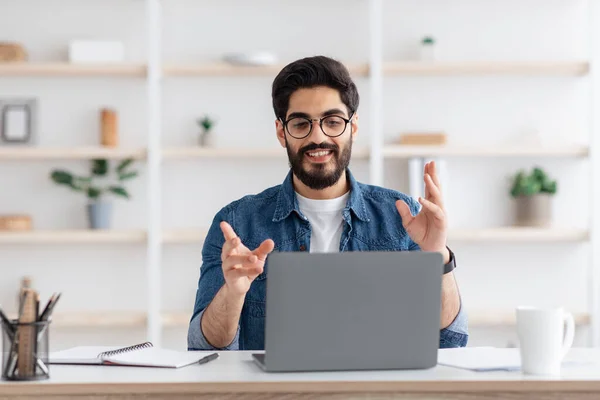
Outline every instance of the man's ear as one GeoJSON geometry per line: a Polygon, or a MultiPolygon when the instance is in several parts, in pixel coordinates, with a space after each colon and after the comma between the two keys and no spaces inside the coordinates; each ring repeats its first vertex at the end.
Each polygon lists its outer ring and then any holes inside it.
{"type": "Polygon", "coordinates": [[[351,123],[352,131],[352,141],[355,141],[358,133],[359,128],[358,119],[359,118],[358,113],[354,113],[356,114],[352,117],[351,123]]]}
{"type": "Polygon", "coordinates": [[[275,122],[276,128],[276,132],[277,138],[281,146],[285,148],[286,147],[285,138],[285,134],[282,122],[278,119],[277,118],[275,122]]]}

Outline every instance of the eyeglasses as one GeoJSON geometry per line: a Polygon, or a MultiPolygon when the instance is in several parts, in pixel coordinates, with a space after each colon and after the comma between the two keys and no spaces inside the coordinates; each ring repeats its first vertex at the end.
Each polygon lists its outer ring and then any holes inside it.
{"type": "Polygon", "coordinates": [[[296,139],[302,139],[307,137],[311,134],[314,122],[318,121],[321,129],[327,137],[337,137],[341,135],[345,132],[347,125],[352,120],[352,114],[349,119],[348,119],[335,115],[329,115],[331,116],[326,116],[320,119],[311,119],[303,117],[294,117],[288,120],[284,121],[280,119],[284,127],[284,130],[291,136],[296,139]]]}

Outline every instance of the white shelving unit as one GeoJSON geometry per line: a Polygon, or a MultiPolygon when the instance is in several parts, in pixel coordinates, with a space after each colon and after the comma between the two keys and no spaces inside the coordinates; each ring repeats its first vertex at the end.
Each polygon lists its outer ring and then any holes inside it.
{"type": "MultiPolygon", "coordinates": [[[[591,324],[593,344],[598,345],[600,337],[600,308],[598,292],[600,274],[597,270],[597,252],[600,247],[600,212],[593,212],[593,204],[600,204],[600,141],[596,130],[600,124],[596,96],[599,91],[600,42],[593,42],[588,60],[531,62],[384,62],[382,44],[383,0],[369,0],[369,53],[365,55],[366,63],[347,64],[352,74],[368,79],[370,97],[368,130],[371,142],[368,148],[355,148],[352,157],[366,159],[370,162],[370,184],[383,185],[384,159],[400,158],[409,159],[414,166],[429,158],[469,157],[473,158],[512,157],[589,158],[592,171],[590,179],[591,215],[589,229],[539,229],[517,228],[455,229],[449,233],[450,241],[496,244],[511,242],[590,242],[589,278],[589,312],[576,317],[580,324],[591,324]],[[384,78],[404,77],[494,75],[525,76],[571,76],[589,80],[592,95],[590,99],[589,144],[579,145],[558,143],[551,146],[514,147],[510,146],[485,147],[443,146],[401,146],[384,143],[382,118],[383,88],[384,78]]],[[[160,346],[162,327],[185,327],[190,319],[187,313],[162,313],[161,272],[162,246],[166,244],[198,244],[204,240],[207,228],[163,230],[161,212],[161,171],[163,161],[191,158],[223,158],[232,157],[285,158],[285,150],[274,147],[253,149],[241,148],[206,149],[198,148],[162,148],[162,85],[164,80],[173,78],[214,77],[274,76],[283,66],[263,67],[234,67],[220,63],[163,65],[161,58],[162,20],[161,0],[144,0],[147,24],[147,62],[143,64],[113,65],[73,65],[62,63],[24,63],[0,64],[0,76],[21,77],[110,77],[144,79],[146,84],[148,148],[139,149],[71,148],[0,148],[0,161],[26,161],[61,159],[83,160],[97,158],[123,159],[130,158],[147,161],[148,197],[149,201],[147,225],[139,230],[125,231],[47,231],[0,234],[0,244],[48,244],[71,243],[110,244],[142,244],[147,246],[147,296],[146,311],[137,313],[90,312],[87,319],[76,313],[56,314],[56,325],[71,326],[126,326],[147,327],[147,339],[160,346]]],[[[494,317],[488,315],[470,316],[472,325],[490,326],[512,324],[512,317],[498,312],[494,317]]],[[[600,38],[600,29],[595,18],[600,14],[600,5],[590,1],[590,37],[600,38]]],[[[421,171],[412,168],[411,181],[420,180],[421,171]]]]}

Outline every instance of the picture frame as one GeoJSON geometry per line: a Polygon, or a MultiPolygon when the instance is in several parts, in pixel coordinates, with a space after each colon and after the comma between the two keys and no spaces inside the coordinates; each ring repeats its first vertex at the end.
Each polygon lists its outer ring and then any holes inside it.
{"type": "Polygon", "coordinates": [[[34,144],[36,133],[37,99],[0,99],[0,144],[34,144]]]}

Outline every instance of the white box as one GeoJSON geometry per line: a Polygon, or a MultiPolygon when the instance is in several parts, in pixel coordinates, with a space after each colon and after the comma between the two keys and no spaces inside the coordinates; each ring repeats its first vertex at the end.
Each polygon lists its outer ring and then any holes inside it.
{"type": "Polygon", "coordinates": [[[124,46],[122,42],[116,41],[81,40],[74,40],[69,43],[69,61],[72,63],[120,63],[124,61],[124,46]]]}

